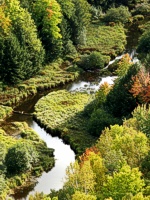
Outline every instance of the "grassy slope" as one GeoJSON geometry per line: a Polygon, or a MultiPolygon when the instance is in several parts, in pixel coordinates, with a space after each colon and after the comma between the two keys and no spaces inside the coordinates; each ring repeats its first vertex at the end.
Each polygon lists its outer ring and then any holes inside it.
{"type": "Polygon", "coordinates": [[[122,53],[125,48],[126,43],[126,39],[125,30],[121,25],[108,26],[96,24],[91,24],[87,30],[87,40],[85,45],[83,45],[79,46],[80,51],[85,52],[83,51],[91,50],[95,50],[101,52],[101,54],[105,55],[109,55],[111,57],[117,56],[118,54],[122,53]]]}

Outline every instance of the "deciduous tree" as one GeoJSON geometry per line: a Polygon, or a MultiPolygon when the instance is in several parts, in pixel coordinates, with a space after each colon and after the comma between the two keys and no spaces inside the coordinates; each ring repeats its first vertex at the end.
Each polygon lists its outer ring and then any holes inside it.
{"type": "Polygon", "coordinates": [[[47,62],[51,61],[57,57],[60,54],[62,46],[61,35],[59,26],[58,26],[61,22],[62,15],[60,6],[57,2],[56,0],[38,0],[33,3],[32,11],[32,16],[34,20],[37,27],[39,36],[46,51],[46,60],[47,62]]]}
{"type": "Polygon", "coordinates": [[[106,198],[111,197],[115,200],[121,199],[128,193],[135,195],[139,192],[141,192],[144,185],[144,181],[145,180],[141,179],[141,172],[136,168],[131,169],[128,165],[126,165],[122,167],[118,173],[114,172],[113,176],[109,176],[107,177],[107,181],[103,188],[103,198],[106,198]]]}

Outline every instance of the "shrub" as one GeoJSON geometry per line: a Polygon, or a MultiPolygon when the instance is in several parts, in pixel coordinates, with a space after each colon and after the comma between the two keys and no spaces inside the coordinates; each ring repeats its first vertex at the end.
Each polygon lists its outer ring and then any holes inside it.
{"type": "Polygon", "coordinates": [[[104,57],[101,53],[94,51],[96,52],[92,52],[90,55],[86,55],[82,56],[81,60],[79,64],[80,67],[86,70],[92,69],[90,70],[96,69],[100,69],[104,68],[104,63],[105,65],[106,59],[109,57],[105,56],[104,57]]]}
{"type": "Polygon", "coordinates": [[[9,149],[8,148],[8,153],[6,155],[5,162],[7,169],[7,171],[9,174],[13,174],[18,173],[31,169],[32,165],[37,162],[38,155],[37,154],[37,153],[32,145],[28,143],[22,143],[24,142],[16,144],[9,149]]]}

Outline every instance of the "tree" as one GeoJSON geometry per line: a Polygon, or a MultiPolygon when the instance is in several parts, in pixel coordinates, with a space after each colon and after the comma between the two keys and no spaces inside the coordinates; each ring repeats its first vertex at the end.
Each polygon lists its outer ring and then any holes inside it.
{"type": "Polygon", "coordinates": [[[104,161],[101,156],[99,152],[99,154],[92,152],[89,155],[88,159],[90,162],[90,164],[95,175],[95,189],[96,193],[100,193],[101,191],[101,189],[106,179],[106,176],[105,176],[107,172],[107,170],[104,164],[104,161]]]}
{"type": "Polygon", "coordinates": [[[72,40],[74,45],[76,45],[80,44],[81,40],[80,42],[80,37],[83,32],[83,30],[85,30],[88,25],[90,21],[91,14],[90,13],[90,6],[87,2],[86,0],[77,0],[79,1],[73,0],[74,8],[75,10],[69,21],[69,24],[71,28],[71,40],[72,40]]]}
{"type": "Polygon", "coordinates": [[[37,161],[38,159],[38,155],[36,151],[32,145],[28,143],[18,142],[20,143],[15,144],[15,145],[8,149],[8,151],[6,155],[5,162],[7,168],[7,172],[10,174],[14,174],[22,172],[24,172],[31,169],[33,164],[34,165],[37,161]]]}
{"type": "Polygon", "coordinates": [[[80,172],[79,180],[80,184],[80,189],[81,187],[80,191],[85,193],[86,195],[89,194],[93,193],[94,191],[94,187],[96,183],[95,180],[95,175],[90,164],[90,161],[86,161],[81,165],[80,172]]]}
{"type": "Polygon", "coordinates": [[[146,29],[146,30],[142,35],[140,38],[138,45],[137,52],[143,54],[148,54],[150,51],[150,28],[146,29]]]}
{"type": "Polygon", "coordinates": [[[107,22],[123,23],[123,24],[128,22],[129,18],[131,15],[127,7],[121,6],[117,8],[111,8],[107,11],[105,16],[104,17],[104,21],[107,22]]]}
{"type": "Polygon", "coordinates": [[[95,110],[94,110],[90,117],[88,125],[88,130],[92,135],[99,136],[101,134],[102,130],[104,130],[105,127],[110,127],[110,125],[113,125],[119,123],[119,120],[118,119],[114,117],[102,108],[103,109],[99,108],[95,110]]]}
{"type": "Polygon", "coordinates": [[[11,21],[9,17],[5,15],[4,9],[5,11],[5,6],[4,5],[0,5],[0,17],[1,15],[0,22],[0,37],[3,36],[7,36],[5,35],[9,34],[10,29],[11,25],[11,21]]]}
{"type": "Polygon", "coordinates": [[[148,139],[145,135],[145,134],[135,130],[131,127],[122,126],[116,125],[110,127],[110,129],[106,128],[102,133],[98,141],[96,146],[101,154],[103,159],[104,159],[106,166],[111,166],[111,162],[113,164],[115,161],[115,165],[113,169],[113,171],[117,169],[125,163],[125,162],[132,167],[138,167],[141,163],[144,157],[148,154],[149,148],[148,143],[148,139]],[[117,158],[111,155],[115,152],[114,156],[116,154],[117,158]]]}
{"type": "Polygon", "coordinates": [[[56,0],[38,0],[34,2],[32,8],[32,16],[34,20],[37,27],[39,36],[46,51],[46,62],[48,62],[54,60],[60,54],[62,46],[62,42],[61,38],[60,29],[58,25],[61,23],[61,19],[62,17],[60,5],[58,4],[56,0]]]}
{"type": "Polygon", "coordinates": [[[99,89],[96,93],[96,100],[97,108],[100,108],[106,100],[106,97],[109,92],[110,92],[111,88],[111,86],[106,82],[104,82],[100,87],[99,89]]]}
{"type": "Polygon", "coordinates": [[[117,68],[116,72],[119,77],[122,77],[126,75],[129,69],[133,63],[131,61],[131,56],[130,58],[129,54],[127,54],[123,55],[123,56],[118,64],[118,68],[117,68]]]}
{"type": "Polygon", "coordinates": [[[74,191],[79,191],[85,193],[87,196],[87,194],[91,194],[94,190],[95,182],[95,176],[90,165],[90,162],[87,160],[80,166],[77,161],[73,164],[71,163],[69,167],[68,167],[66,171],[67,177],[67,181],[65,185],[65,186],[73,188],[74,191]]]}
{"type": "Polygon", "coordinates": [[[132,79],[133,83],[131,89],[128,91],[136,98],[137,102],[137,103],[144,104],[144,103],[148,104],[150,101],[150,77],[149,72],[145,72],[144,68],[143,70],[142,68],[138,73],[138,74],[132,77],[132,79]]]}
{"type": "Polygon", "coordinates": [[[136,123],[137,130],[141,131],[142,132],[145,134],[146,134],[147,137],[150,137],[150,128],[149,123],[150,125],[150,108],[147,108],[146,105],[141,105],[143,106],[139,106],[135,109],[134,110],[132,114],[134,116],[132,117],[136,119],[135,125],[136,123]]]}
{"type": "Polygon", "coordinates": [[[85,55],[81,57],[81,62],[79,64],[80,67],[86,70],[91,69],[89,70],[100,69],[104,68],[104,65],[107,58],[100,53],[95,51],[96,52],[93,52],[89,55],[85,55]]]}
{"type": "Polygon", "coordinates": [[[78,199],[87,200],[96,200],[97,199],[96,196],[92,195],[89,195],[88,193],[88,195],[82,192],[78,191],[76,191],[72,196],[72,200],[80,200],[78,199]]]}
{"type": "Polygon", "coordinates": [[[57,197],[53,197],[52,199],[46,195],[45,195],[42,193],[40,193],[36,192],[35,195],[31,195],[29,196],[29,200],[58,200],[58,198],[57,197]]]}
{"type": "Polygon", "coordinates": [[[128,165],[126,165],[122,167],[118,173],[114,172],[113,176],[109,176],[107,177],[107,181],[103,188],[102,189],[103,199],[106,198],[111,197],[115,200],[121,199],[128,193],[135,195],[139,192],[141,192],[144,185],[144,181],[145,180],[141,179],[141,172],[136,168],[131,169],[128,165]]]}
{"type": "Polygon", "coordinates": [[[4,37],[0,37],[0,50],[1,48],[0,55],[1,58],[0,63],[0,76],[1,80],[10,84],[14,84],[31,77],[33,74],[37,73],[39,69],[41,69],[43,64],[44,58],[44,51],[40,41],[37,37],[37,31],[34,22],[31,18],[30,14],[25,9],[21,8],[19,2],[16,0],[6,1],[5,3],[4,12],[7,17],[8,15],[10,22],[11,20],[11,25],[9,33],[4,37]]]}
{"type": "Polygon", "coordinates": [[[116,80],[115,79],[115,83],[111,91],[108,93],[105,104],[104,105],[107,112],[111,113],[114,117],[125,118],[130,118],[128,117],[132,114],[131,113],[137,105],[136,102],[136,100],[130,92],[129,92],[132,86],[133,81],[132,78],[132,77],[136,75],[139,70],[140,66],[141,65],[133,64],[135,65],[131,65],[126,74],[122,77],[116,80]]]}
{"type": "Polygon", "coordinates": [[[0,164],[1,166],[4,162],[6,153],[6,145],[2,142],[0,142],[0,164]]]}
{"type": "Polygon", "coordinates": [[[141,167],[140,167],[142,174],[143,172],[144,177],[147,177],[149,180],[150,174],[150,152],[149,150],[148,154],[143,160],[141,164],[141,167]]]}
{"type": "Polygon", "coordinates": [[[6,181],[3,175],[0,174],[0,197],[3,197],[3,192],[5,192],[5,190],[7,187],[6,181]]]}

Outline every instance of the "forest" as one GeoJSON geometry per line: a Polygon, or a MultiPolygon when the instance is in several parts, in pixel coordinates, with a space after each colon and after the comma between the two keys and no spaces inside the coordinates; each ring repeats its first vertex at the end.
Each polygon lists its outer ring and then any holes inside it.
{"type": "Polygon", "coordinates": [[[47,95],[42,97],[35,105],[33,117],[48,133],[59,136],[65,143],[70,144],[76,155],[76,161],[66,168],[66,180],[61,190],[51,190],[49,194],[39,193],[30,196],[28,200],[146,200],[150,200],[150,74],[150,0],[40,0],[2,0],[0,4],[0,200],[13,199],[12,195],[15,191],[27,186],[32,179],[40,176],[43,171],[47,172],[55,166],[54,150],[48,147],[35,131],[30,128],[27,123],[16,121],[8,124],[7,119],[12,115],[16,107],[26,100],[43,91],[50,91],[47,95]],[[65,85],[76,80],[88,71],[101,76],[116,76],[113,86],[104,82],[95,93],[77,92],[71,93],[64,89],[51,91],[55,88],[61,88],[65,85]],[[127,50],[129,43],[136,52],[138,62],[134,62],[127,50]],[[118,55],[122,55],[121,59],[108,66],[108,63],[118,55]]]}

